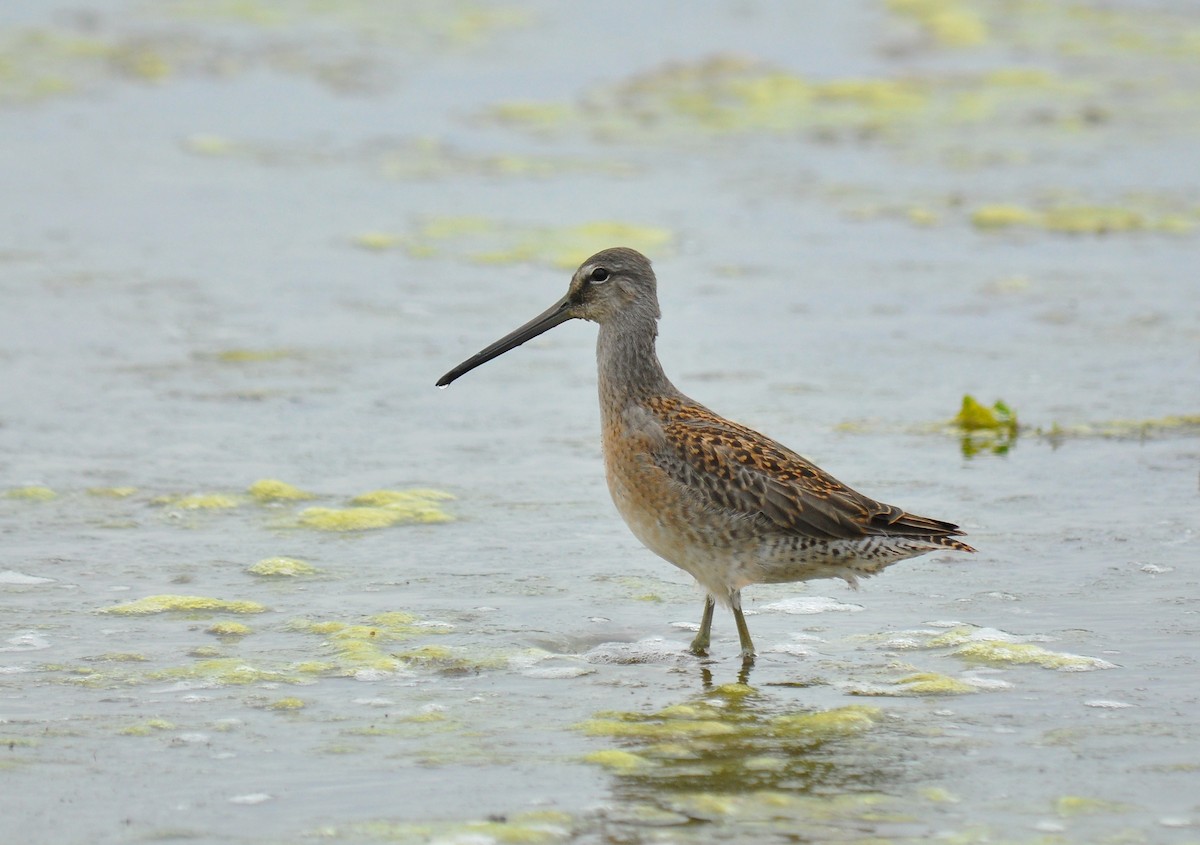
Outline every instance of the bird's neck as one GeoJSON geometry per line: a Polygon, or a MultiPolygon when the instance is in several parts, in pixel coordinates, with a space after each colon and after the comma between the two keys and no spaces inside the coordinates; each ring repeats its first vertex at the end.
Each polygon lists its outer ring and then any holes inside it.
{"type": "Polygon", "coordinates": [[[657,332],[657,321],[649,316],[641,319],[628,319],[600,324],[597,345],[598,377],[601,405],[613,409],[622,407],[629,401],[651,396],[674,393],[675,389],[664,374],[655,350],[655,340],[657,332]]]}

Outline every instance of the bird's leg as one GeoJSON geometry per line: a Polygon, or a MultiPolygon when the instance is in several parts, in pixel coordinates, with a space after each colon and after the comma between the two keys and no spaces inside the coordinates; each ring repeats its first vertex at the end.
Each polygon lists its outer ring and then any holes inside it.
{"type": "Polygon", "coordinates": [[[709,593],[706,597],[699,631],[690,646],[690,652],[698,656],[707,656],[707,651],[710,644],[710,634],[715,605],[715,598],[709,593]]]}
{"type": "Polygon", "coordinates": [[[755,655],[754,648],[741,606],[740,590],[734,590],[731,594],[730,604],[737,628],[741,647],[741,655],[744,661],[752,661],[755,655]]]}

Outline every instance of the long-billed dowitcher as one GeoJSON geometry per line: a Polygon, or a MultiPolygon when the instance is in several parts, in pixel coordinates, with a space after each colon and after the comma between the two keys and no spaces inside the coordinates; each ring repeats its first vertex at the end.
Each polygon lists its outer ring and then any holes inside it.
{"type": "Polygon", "coordinates": [[[721,417],[681,393],[666,377],[654,349],[659,311],[655,274],[647,257],[629,248],[609,248],[591,257],[575,272],[565,296],[543,313],[441,376],[436,385],[442,388],[469,371],[570,319],[598,322],[597,360],[603,448],[608,486],[616,507],[636,537],[652,551],[692,575],[707,592],[701,623],[690,650],[699,655],[707,654],[714,606],[719,601],[732,609],[744,659],[753,658],[754,649],[741,606],[741,588],[756,583],[782,583],[838,576],[856,588],[858,577],[873,576],[892,563],[939,549],[975,551],[954,537],[963,534],[955,524],[907,513],[856,492],[793,451],[755,431],[721,417]]]}

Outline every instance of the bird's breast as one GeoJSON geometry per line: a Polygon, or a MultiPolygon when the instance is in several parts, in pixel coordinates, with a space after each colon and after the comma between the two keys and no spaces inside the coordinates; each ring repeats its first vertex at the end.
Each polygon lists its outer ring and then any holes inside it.
{"type": "Polygon", "coordinates": [[[603,415],[603,441],[607,484],[616,508],[639,541],[656,554],[688,572],[713,592],[725,592],[737,582],[746,583],[750,580],[741,570],[745,564],[745,555],[740,552],[745,539],[733,524],[726,526],[723,520],[690,491],[669,476],[655,461],[655,454],[668,446],[663,430],[650,410],[641,405],[630,405],[603,415]]]}

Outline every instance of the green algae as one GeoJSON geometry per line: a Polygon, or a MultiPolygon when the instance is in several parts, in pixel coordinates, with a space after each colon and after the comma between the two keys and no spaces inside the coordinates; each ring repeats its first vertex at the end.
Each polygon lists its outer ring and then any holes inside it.
{"type": "MultiPolygon", "coordinates": [[[[997,68],[976,74],[812,79],[745,57],[718,55],[690,62],[674,63],[585,93],[577,103],[509,102],[494,107],[489,114],[491,120],[539,134],[556,134],[581,130],[609,140],[685,139],[689,143],[735,134],[791,134],[805,130],[823,138],[881,136],[893,139],[980,125],[1001,125],[1037,104],[1049,103],[1084,110],[1092,89],[1076,81],[1066,82],[1039,68],[997,68]]],[[[986,29],[984,23],[971,24],[969,13],[923,16],[948,41],[966,42],[986,29]]]]}
{"type": "Polygon", "coordinates": [[[884,697],[907,696],[942,696],[972,694],[980,691],[978,687],[947,675],[931,672],[918,672],[887,682],[887,686],[870,686],[853,690],[852,694],[860,696],[879,696],[884,697]]]}
{"type": "Polygon", "coordinates": [[[834,789],[843,776],[851,781],[868,776],[862,767],[871,761],[856,757],[850,749],[880,724],[883,712],[877,708],[857,705],[822,711],[781,711],[757,691],[745,684],[729,684],[656,711],[605,711],[573,726],[586,736],[608,739],[615,746],[592,752],[583,759],[608,771],[628,794],[647,798],[660,808],[694,817],[698,806],[707,802],[736,809],[744,799],[761,807],[782,793],[790,797],[816,787],[834,789]],[[687,803],[687,810],[671,803],[676,800],[687,803]]]}
{"type": "Polygon", "coordinates": [[[1089,815],[1126,813],[1136,808],[1128,804],[1101,799],[1071,795],[1065,795],[1055,799],[1054,806],[1055,813],[1063,818],[1071,818],[1089,815]]]}
{"type": "Polygon", "coordinates": [[[337,3],[321,2],[298,3],[293,0],[171,0],[158,5],[158,14],[195,23],[233,24],[279,32],[301,33],[314,26],[325,25],[392,43],[411,43],[417,36],[432,43],[445,42],[459,46],[470,46],[483,43],[498,33],[525,25],[529,16],[518,8],[461,0],[446,2],[422,1],[400,5],[384,0],[343,0],[337,3]]]}
{"type": "Polygon", "coordinates": [[[215,636],[224,637],[244,637],[254,632],[250,627],[239,622],[229,621],[222,621],[213,624],[206,629],[206,632],[215,636]]]}
{"type": "Polygon", "coordinates": [[[320,570],[304,561],[288,557],[271,557],[259,561],[247,568],[248,573],[261,577],[296,577],[314,574],[320,570]]]}
{"type": "Polygon", "coordinates": [[[283,348],[265,348],[261,349],[241,348],[232,348],[217,352],[213,357],[217,362],[233,364],[272,362],[297,357],[297,353],[293,349],[283,348]]]}
{"type": "Polygon", "coordinates": [[[989,34],[988,28],[983,19],[962,0],[887,0],[886,5],[890,11],[913,20],[939,45],[956,48],[977,46],[987,42],[989,34]]]}
{"type": "Polygon", "coordinates": [[[341,509],[321,507],[311,507],[301,512],[299,516],[299,525],[323,531],[342,532],[370,530],[391,527],[406,520],[403,515],[384,508],[355,508],[341,509]]]}
{"type": "Polygon", "coordinates": [[[199,659],[204,659],[221,657],[224,653],[222,649],[218,647],[209,645],[201,645],[188,650],[188,656],[199,659]]]}
{"type": "MultiPolygon", "coordinates": [[[[414,56],[477,48],[501,33],[525,25],[529,15],[519,9],[464,0],[428,0],[399,4],[383,0],[347,0],[337,3],[278,0],[166,0],[160,3],[141,3],[119,15],[93,14],[82,20],[67,19],[55,26],[0,31],[0,106],[28,105],[59,97],[84,95],[118,84],[161,86],[185,78],[240,76],[265,67],[284,74],[305,77],[334,90],[368,91],[380,89],[391,81],[382,61],[364,52],[358,42],[368,40],[414,56]],[[233,45],[227,28],[269,29],[288,43],[250,52],[233,45]],[[329,38],[340,31],[344,37],[329,38]]],[[[218,135],[198,146],[200,153],[223,154],[218,135]]]]}
{"type": "MultiPolygon", "coordinates": [[[[597,161],[589,159],[509,154],[480,155],[459,150],[436,138],[421,138],[404,144],[394,144],[378,156],[376,167],[385,178],[410,180],[456,177],[471,174],[494,177],[546,178],[577,173],[595,173],[620,176],[632,173],[631,166],[615,161],[597,161]]],[[[369,232],[359,236],[358,245],[368,249],[399,247],[395,237],[384,234],[384,243],[372,244],[369,232]]]]}
{"type": "Polygon", "coordinates": [[[305,708],[306,704],[302,699],[294,697],[284,697],[271,702],[267,705],[267,709],[275,711],[283,711],[283,712],[300,710],[305,708]]]}
{"type": "Polygon", "coordinates": [[[87,657],[83,659],[90,662],[105,663],[135,663],[146,662],[150,659],[143,654],[139,653],[123,652],[113,652],[87,657]]]}
{"type": "Polygon", "coordinates": [[[57,493],[49,487],[34,485],[9,489],[4,493],[4,497],[10,499],[39,502],[50,501],[57,498],[57,493]]]}
{"type": "Polygon", "coordinates": [[[592,752],[584,756],[584,761],[621,773],[626,773],[644,769],[654,765],[651,761],[640,755],[632,752],[616,749],[606,749],[592,752]]]}
{"type": "Polygon", "coordinates": [[[354,242],[361,247],[375,251],[401,247],[413,258],[430,258],[451,255],[479,264],[506,265],[525,263],[540,263],[563,269],[572,269],[595,252],[619,243],[648,253],[661,255],[674,241],[674,234],[665,228],[609,220],[594,221],[568,226],[524,226],[499,222],[476,216],[429,218],[410,233],[366,232],[355,237],[354,242]]]}
{"type": "Polygon", "coordinates": [[[1043,668],[1064,671],[1087,671],[1114,668],[1113,664],[1097,658],[1051,651],[1035,644],[990,640],[978,640],[964,644],[953,651],[954,655],[967,660],[997,665],[1036,665],[1043,668]]]}
{"type": "Polygon", "coordinates": [[[502,820],[415,823],[380,820],[366,821],[342,825],[321,827],[312,832],[318,837],[345,840],[375,840],[400,843],[468,843],[482,845],[554,845],[572,841],[576,824],[574,817],[566,813],[550,810],[538,810],[514,814],[502,820]]]}
{"type": "Polygon", "coordinates": [[[932,786],[919,788],[918,793],[923,800],[932,804],[955,804],[960,802],[961,798],[949,790],[942,787],[932,786]]]}
{"type": "Polygon", "coordinates": [[[285,482],[273,479],[262,479],[251,484],[247,491],[252,498],[263,503],[311,500],[315,495],[285,482]]]}
{"type": "Polygon", "coordinates": [[[986,230],[997,229],[1003,229],[1018,226],[1036,226],[1040,218],[1037,213],[1024,207],[1008,204],[991,204],[981,206],[973,211],[971,215],[971,223],[977,228],[986,230]]]}
{"type": "Polygon", "coordinates": [[[1111,205],[1054,205],[1038,210],[1012,204],[984,204],[971,213],[970,221],[979,230],[990,231],[1013,229],[1041,229],[1052,233],[1072,235],[1106,235],[1115,233],[1153,231],[1172,234],[1188,234],[1196,225],[1197,221],[1189,215],[1167,212],[1155,214],[1136,208],[1111,205]]]}
{"type": "Polygon", "coordinates": [[[242,503],[238,498],[225,494],[212,493],[208,494],[170,495],[156,497],[152,503],[156,505],[167,506],[187,510],[219,510],[236,508],[242,503]]]}
{"type": "Polygon", "coordinates": [[[240,686],[263,683],[310,684],[311,680],[290,669],[273,669],[256,666],[238,658],[217,657],[197,661],[189,665],[168,668],[148,673],[146,677],[151,680],[159,681],[198,680],[223,686],[240,686]]]}
{"type": "Polygon", "coordinates": [[[230,139],[217,135],[200,133],[187,137],[181,143],[183,148],[187,151],[197,155],[219,157],[231,155],[238,150],[238,145],[230,139]]]}
{"type": "Polygon", "coordinates": [[[930,695],[958,695],[977,693],[979,688],[944,674],[927,672],[913,674],[894,682],[907,694],[923,696],[930,695]]]}
{"type": "Polygon", "coordinates": [[[951,648],[954,655],[966,660],[997,665],[1035,665],[1061,671],[1086,671],[1115,668],[1113,664],[1098,658],[1053,651],[1032,643],[1020,642],[1006,634],[990,629],[980,629],[967,626],[958,626],[925,642],[925,648],[951,648]]]}
{"type": "Polygon", "coordinates": [[[658,740],[735,735],[738,731],[736,726],[713,720],[681,719],[670,718],[664,721],[644,723],[610,719],[592,719],[575,725],[577,729],[590,736],[606,736],[616,738],[638,738],[658,740]]]}
{"type": "Polygon", "coordinates": [[[87,489],[86,494],[99,498],[121,499],[130,497],[138,492],[136,487],[129,486],[119,486],[115,487],[92,487],[87,489]]]}
{"type": "Polygon", "coordinates": [[[406,242],[403,236],[398,234],[380,231],[366,231],[352,237],[350,242],[361,248],[373,251],[383,251],[403,246],[406,242]]]}
{"type": "Polygon", "coordinates": [[[0,735],[0,747],[6,747],[10,750],[17,748],[34,748],[40,746],[40,742],[37,738],[16,736],[0,735]]]}
{"type": "Polygon", "coordinates": [[[872,729],[881,718],[882,712],[879,708],[857,705],[850,705],[830,710],[812,713],[787,714],[773,718],[771,725],[773,730],[780,736],[799,737],[820,741],[857,734],[872,729]]]}
{"type": "Polygon", "coordinates": [[[449,674],[475,673],[502,668],[509,664],[505,656],[474,653],[461,649],[454,649],[441,646],[428,645],[397,652],[395,656],[406,665],[449,674]]]}
{"type": "Polygon", "coordinates": [[[380,489],[357,495],[351,499],[351,504],[357,506],[388,507],[405,507],[416,504],[423,505],[432,502],[454,500],[455,496],[448,492],[430,488],[413,488],[405,490],[380,489]]]}
{"type": "Polygon", "coordinates": [[[367,619],[365,624],[330,620],[318,622],[306,619],[296,619],[288,623],[288,630],[317,635],[323,637],[323,648],[335,656],[331,670],[348,676],[363,671],[394,673],[412,665],[436,666],[438,659],[444,657],[450,662],[459,658],[443,652],[393,652],[394,645],[422,637],[446,633],[450,627],[425,623],[413,614],[397,611],[373,615],[367,619]]]}
{"type": "Polygon", "coordinates": [[[1017,427],[1017,420],[1015,412],[1001,400],[997,400],[990,409],[968,394],[963,396],[961,408],[953,423],[965,431],[996,430],[1007,430],[1014,431],[1017,427]]]}
{"type": "Polygon", "coordinates": [[[126,727],[119,731],[120,735],[135,736],[147,736],[165,731],[174,730],[176,726],[168,720],[156,718],[137,724],[126,727]]]}
{"type": "Polygon", "coordinates": [[[341,532],[371,530],[390,527],[401,524],[433,524],[453,521],[453,516],[444,510],[439,503],[453,499],[453,495],[443,491],[424,488],[416,488],[408,490],[377,490],[354,497],[349,508],[310,507],[300,513],[298,519],[301,526],[324,531],[341,532]]]}
{"type": "Polygon", "coordinates": [[[1200,414],[1179,414],[1149,419],[1118,419],[1097,422],[1065,425],[1056,423],[1045,429],[1037,428],[1037,434],[1051,441],[1058,441],[1070,438],[1088,438],[1093,437],[1119,439],[1144,439],[1171,435],[1194,436],[1200,434],[1200,414]]]}
{"type": "Polygon", "coordinates": [[[264,612],[267,608],[263,605],[256,602],[245,600],[226,600],[209,597],[164,594],[149,596],[130,602],[117,605],[99,610],[100,613],[119,615],[142,615],[172,612],[199,613],[233,613],[244,614],[264,612]]]}
{"type": "Polygon", "coordinates": [[[965,457],[972,457],[981,453],[1005,454],[1015,445],[1019,432],[1016,412],[1000,399],[989,408],[968,394],[963,396],[960,409],[951,424],[960,431],[960,447],[965,457]]]}

